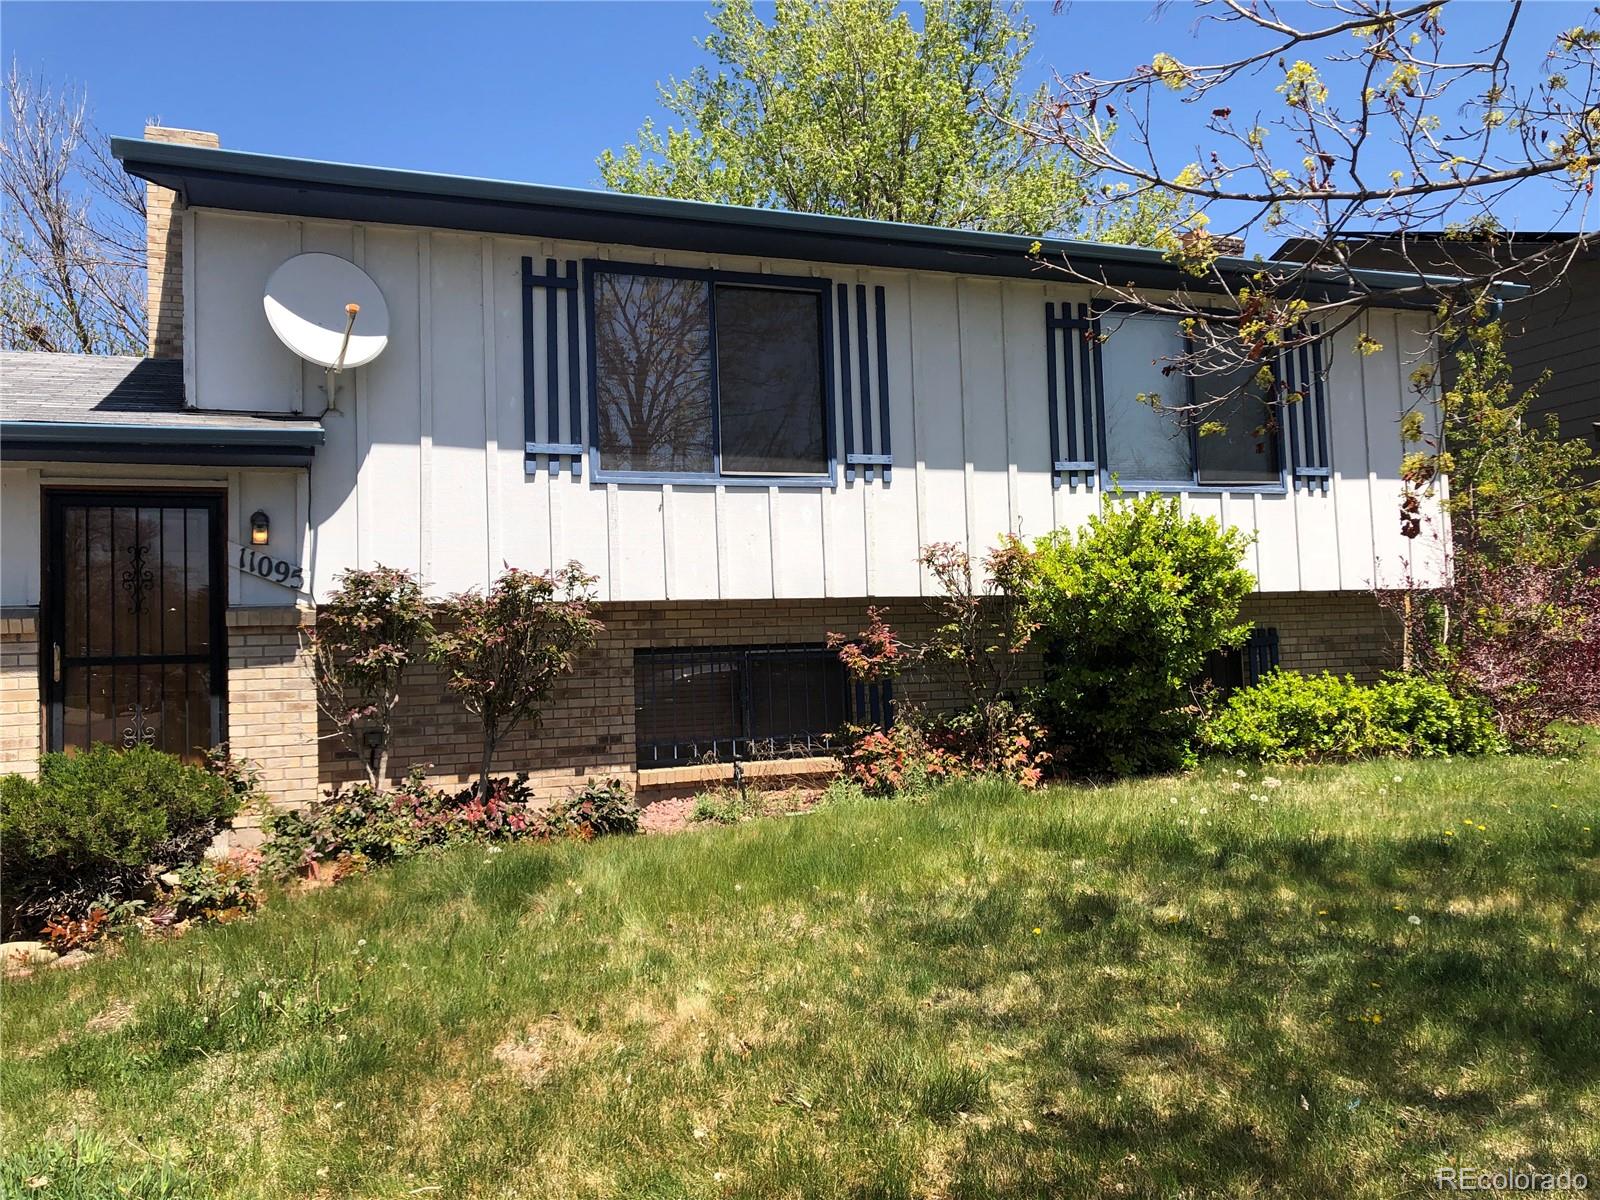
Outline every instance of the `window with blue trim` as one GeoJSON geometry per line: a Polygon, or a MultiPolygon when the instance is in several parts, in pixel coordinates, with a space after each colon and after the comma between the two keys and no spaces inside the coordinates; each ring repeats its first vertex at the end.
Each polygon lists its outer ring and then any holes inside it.
{"type": "Polygon", "coordinates": [[[831,469],[825,280],[794,281],[798,286],[761,286],[761,277],[591,263],[591,318],[595,448],[599,471],[617,478],[683,477],[748,482],[764,479],[826,481],[831,469]]]}
{"type": "Polygon", "coordinates": [[[1188,347],[1176,317],[1139,313],[1111,313],[1102,318],[1105,337],[1100,349],[1103,374],[1102,398],[1107,468],[1125,485],[1228,487],[1278,486],[1282,484],[1279,422],[1253,367],[1204,371],[1190,377],[1163,367],[1188,347]],[[1199,424],[1181,418],[1184,411],[1214,400],[1219,402],[1203,414],[1199,424]]]}

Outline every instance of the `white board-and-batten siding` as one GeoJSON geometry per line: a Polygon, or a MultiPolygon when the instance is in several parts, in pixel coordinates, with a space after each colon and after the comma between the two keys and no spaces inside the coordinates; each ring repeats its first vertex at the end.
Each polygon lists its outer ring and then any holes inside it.
{"type": "MultiPolygon", "coordinates": [[[[1008,530],[1029,537],[1081,523],[1104,499],[1098,488],[1052,486],[1044,304],[1085,302],[1086,292],[1061,282],[993,279],[370,225],[268,218],[202,210],[186,214],[186,350],[192,403],[201,408],[320,414],[325,404],[323,372],[299,361],[273,337],[261,310],[262,285],[279,262],[301,251],[321,250],[350,259],[374,277],[391,310],[390,346],[374,363],[342,374],[311,474],[306,561],[316,598],[326,595],[341,570],[380,563],[416,570],[436,596],[486,584],[505,563],[540,570],[575,559],[600,578],[600,596],[611,601],[901,596],[928,593],[933,583],[917,565],[919,546],[949,540],[982,551],[1008,530]],[[844,478],[844,430],[834,420],[835,488],[595,482],[587,459],[581,471],[525,468],[524,443],[567,440],[568,388],[576,370],[585,445],[589,430],[586,347],[572,363],[564,335],[556,339],[561,438],[547,428],[545,308],[564,293],[533,289],[537,427],[525,430],[522,258],[536,265],[595,259],[815,278],[885,290],[889,416],[895,464],[891,481],[844,478]]],[[[1256,535],[1246,562],[1264,591],[1362,590],[1403,577],[1412,552],[1426,568],[1428,534],[1414,546],[1399,535],[1401,421],[1415,360],[1428,352],[1422,317],[1380,309],[1334,337],[1328,353],[1329,490],[1181,492],[1185,511],[1209,515],[1256,535]],[[1363,329],[1384,346],[1366,357],[1354,350],[1363,329]]],[[[875,358],[866,372],[877,426],[877,374],[875,358]]],[[[851,369],[835,348],[833,373],[851,369]]]]}

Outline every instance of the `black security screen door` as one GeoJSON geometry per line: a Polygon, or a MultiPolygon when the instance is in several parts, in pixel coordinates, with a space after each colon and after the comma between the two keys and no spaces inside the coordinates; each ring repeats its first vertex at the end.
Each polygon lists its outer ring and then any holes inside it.
{"type": "Polygon", "coordinates": [[[221,498],[207,495],[103,492],[51,494],[46,512],[48,644],[44,669],[49,710],[50,749],[84,748],[102,742],[124,749],[143,744],[194,759],[224,738],[225,648],[221,498]]]}

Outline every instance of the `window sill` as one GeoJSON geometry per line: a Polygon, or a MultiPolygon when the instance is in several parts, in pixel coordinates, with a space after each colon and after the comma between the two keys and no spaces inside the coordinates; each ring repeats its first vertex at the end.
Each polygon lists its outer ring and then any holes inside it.
{"type": "Polygon", "coordinates": [[[592,471],[590,479],[599,484],[661,485],[668,484],[686,486],[766,489],[775,488],[822,490],[838,487],[835,475],[800,476],[700,475],[701,474],[592,471]]]}
{"type": "MultiPolygon", "coordinates": [[[[637,790],[654,787],[727,781],[733,779],[733,763],[723,762],[679,767],[639,769],[637,777],[637,790]]],[[[842,768],[839,760],[833,757],[819,756],[806,758],[750,760],[743,762],[744,776],[749,779],[835,774],[842,768]]]]}
{"type": "Polygon", "coordinates": [[[1109,491],[1116,487],[1127,493],[1152,493],[1176,495],[1194,494],[1207,495],[1241,494],[1286,495],[1290,489],[1282,482],[1267,484],[1206,485],[1151,481],[1110,480],[1102,478],[1102,490],[1109,491]]]}

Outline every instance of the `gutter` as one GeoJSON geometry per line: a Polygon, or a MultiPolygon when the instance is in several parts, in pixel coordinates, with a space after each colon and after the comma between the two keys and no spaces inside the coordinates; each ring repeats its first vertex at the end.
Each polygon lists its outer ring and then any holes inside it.
{"type": "Polygon", "coordinates": [[[0,442],[86,442],[103,444],[272,446],[312,450],[325,442],[324,429],[300,424],[281,429],[274,428],[229,426],[117,424],[89,422],[60,422],[0,420],[0,442]]]}
{"type": "MultiPolygon", "coordinates": [[[[176,191],[189,203],[207,206],[207,200],[190,198],[188,183],[241,187],[261,194],[235,196],[215,206],[255,212],[308,212],[320,208],[310,197],[323,195],[327,217],[383,222],[385,206],[400,212],[389,223],[419,224],[418,203],[462,211],[478,221],[445,227],[483,229],[484,206],[516,211],[522,217],[556,217],[562,229],[544,231],[583,240],[579,226],[594,226],[601,240],[629,241],[602,227],[631,221],[679,234],[673,244],[692,249],[761,235],[793,242],[771,248],[772,256],[851,262],[853,253],[870,264],[913,267],[923,257],[932,268],[972,274],[1050,277],[1028,260],[1028,250],[1038,240],[1043,256],[1078,260],[1080,271],[1095,265],[1126,268],[1154,287],[1183,275],[1160,250],[1060,238],[966,230],[700,202],[259,154],[113,137],[111,151],[131,175],[176,191]],[[993,264],[973,260],[975,256],[993,256],[993,264]],[[799,240],[811,247],[797,254],[799,240]]],[[[1383,292],[1423,284],[1448,286],[1456,277],[1369,270],[1333,272],[1308,280],[1308,287],[1342,293],[1359,286],[1383,292]]],[[[1227,257],[1216,262],[1221,273],[1242,280],[1279,264],[1259,258],[1227,257]]],[[[539,235],[535,229],[514,229],[504,220],[489,231],[539,235]]],[[[1505,284],[1500,294],[1511,299],[1527,289],[1505,284]]],[[[745,246],[724,245],[723,253],[760,253],[745,246]]]]}

